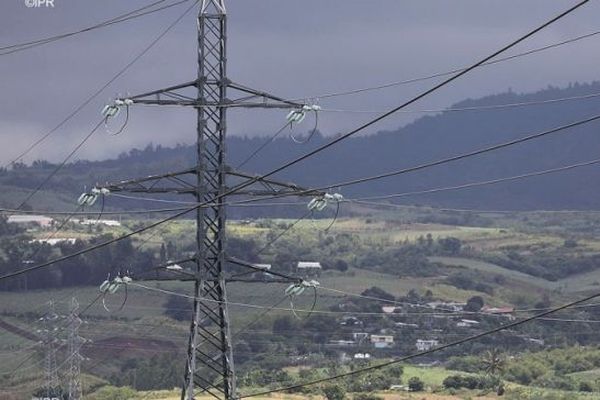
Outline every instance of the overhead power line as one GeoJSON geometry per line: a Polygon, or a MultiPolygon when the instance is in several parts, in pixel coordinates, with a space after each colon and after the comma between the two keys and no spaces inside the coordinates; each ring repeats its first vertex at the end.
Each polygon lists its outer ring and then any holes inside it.
{"type": "Polygon", "coordinates": [[[267,146],[271,143],[283,132],[286,127],[291,126],[291,122],[286,122],[286,124],[284,125],[268,138],[265,142],[260,145],[240,163],[236,168],[239,169],[246,164],[265,148],[267,146]]]}
{"type": "Polygon", "coordinates": [[[16,162],[28,154],[51,135],[59,129],[81,111],[86,106],[99,95],[108,87],[128,70],[151,49],[176,25],[195,7],[199,0],[194,0],[193,4],[188,8],[173,22],[154,39],[138,54],[103,85],[94,92],[53,128],[36,140],[9,163],[5,164],[5,168],[16,162]]]}
{"type": "MultiPolygon", "coordinates": [[[[591,0],[583,0],[575,5],[536,28],[466,69],[425,91],[408,101],[382,115],[331,141],[263,175],[249,180],[235,189],[229,190],[208,201],[197,205],[149,225],[129,233],[66,256],[18,271],[13,272],[0,276],[0,280],[6,279],[49,266],[57,262],[63,261],[111,244],[153,228],[178,217],[182,216],[211,202],[219,201],[224,197],[243,189],[260,180],[269,177],[302,161],[309,158],[326,149],[352,136],[436,91],[511,48],[552,24],[568,15],[589,2],[591,0]]],[[[155,39],[154,43],[158,41],[162,36],[190,11],[197,1],[172,24],[159,38],[155,39]]]]}
{"type": "Polygon", "coordinates": [[[77,152],[93,135],[102,125],[104,121],[102,118],[95,126],[72,150],[62,161],[62,162],[53,169],[38,185],[33,191],[29,193],[26,197],[17,207],[17,209],[21,209],[37,192],[43,188],[45,184],[49,182],[66,164],[77,152]]]}
{"type": "MultiPolygon", "coordinates": [[[[464,67],[429,75],[391,82],[384,84],[357,89],[353,89],[345,91],[325,93],[304,98],[292,99],[292,101],[299,101],[317,98],[323,99],[351,95],[405,85],[443,77],[463,71],[468,68],[464,67]]],[[[487,66],[496,64],[537,53],[569,44],[599,35],[600,31],[595,31],[590,33],[578,36],[572,38],[547,45],[509,56],[483,63],[482,66],[487,66]]]]}
{"type": "Polygon", "coordinates": [[[54,264],[70,259],[74,258],[78,256],[107,246],[154,228],[162,224],[182,216],[198,208],[199,207],[195,206],[148,225],[117,237],[97,244],[78,251],[61,257],[56,258],[40,264],[20,270],[7,273],[1,276],[0,277],[0,281],[24,274],[30,272],[47,267],[54,264]]]}
{"type": "Polygon", "coordinates": [[[376,196],[372,196],[350,199],[351,202],[363,202],[371,200],[381,200],[427,194],[484,186],[536,177],[570,170],[587,166],[595,165],[600,163],[600,158],[587,161],[568,165],[560,167],[553,168],[507,177],[467,183],[459,185],[449,186],[415,191],[376,196]]]}
{"type": "MultiPolygon", "coordinates": [[[[98,213],[94,211],[79,211],[75,212],[63,211],[39,210],[24,210],[5,208],[0,208],[0,212],[12,214],[35,214],[58,215],[70,215],[87,216],[98,213]]],[[[174,212],[185,210],[185,207],[179,207],[177,208],[157,209],[135,210],[109,211],[103,211],[102,215],[120,215],[143,214],[174,212]]]]}
{"type": "Polygon", "coordinates": [[[367,182],[400,175],[425,169],[464,159],[505,148],[533,140],[559,132],[567,130],[596,121],[600,119],[600,114],[588,118],[580,120],[554,128],[536,133],[527,136],[476,150],[445,158],[435,161],[421,164],[411,167],[405,168],[372,176],[350,180],[329,185],[311,190],[324,190],[354,185],[367,182]]]}
{"type": "Polygon", "coordinates": [[[600,292],[581,299],[567,303],[563,305],[524,319],[503,325],[499,327],[458,340],[452,342],[444,345],[438,346],[429,350],[419,352],[403,357],[398,358],[379,364],[328,377],[297,384],[245,395],[239,398],[247,398],[251,397],[264,396],[268,394],[297,389],[351,376],[383,368],[411,360],[420,357],[436,353],[454,347],[519,326],[569,308],[587,302],[600,296],[600,292]]]}
{"type": "MultiPolygon", "coordinates": [[[[473,182],[457,185],[383,195],[354,198],[347,198],[341,201],[346,202],[378,206],[398,206],[395,204],[389,203],[373,202],[370,200],[381,200],[405,197],[449,191],[478,187],[519,180],[562,172],[587,166],[595,165],[600,163],[600,158],[563,166],[506,177],[473,182]]],[[[95,213],[92,211],[74,211],[23,210],[15,209],[0,208],[0,212],[15,214],[80,215],[90,215],[95,213]]],[[[146,214],[172,212],[182,211],[188,209],[184,207],[173,208],[138,210],[104,211],[103,215],[115,215],[146,214]]],[[[279,203],[267,203],[253,204],[252,206],[292,206],[304,205],[306,202],[281,202],[279,203]]],[[[440,208],[439,211],[458,211],[491,212],[495,213],[500,212],[518,212],[520,211],[497,210],[473,210],[440,208]]],[[[599,210],[537,210],[533,212],[546,212],[550,213],[557,212],[578,212],[582,213],[591,212],[599,212],[599,210]]],[[[161,201],[164,199],[127,196],[127,198],[138,200],[161,201]]],[[[231,207],[240,206],[251,206],[250,204],[245,204],[237,202],[228,202],[223,204],[231,207]]],[[[177,203],[192,205],[196,205],[196,202],[183,202],[177,201],[177,203]]],[[[114,197],[118,194],[112,194],[114,197]]]]}
{"type": "MultiPolygon", "coordinates": [[[[549,105],[563,102],[594,99],[600,97],[600,93],[595,92],[586,95],[565,97],[543,100],[497,104],[467,107],[454,107],[435,109],[407,110],[399,111],[399,113],[413,114],[414,113],[426,114],[452,112],[466,112],[487,111],[502,110],[512,108],[517,108],[544,105],[549,105]]],[[[375,113],[379,114],[385,111],[379,110],[365,110],[337,109],[323,108],[319,111],[325,112],[346,113],[366,113],[370,114],[375,113]]]]}
{"type": "MultiPolygon", "coordinates": [[[[590,118],[538,133],[529,136],[482,149],[472,152],[421,165],[371,177],[330,185],[321,189],[326,189],[364,182],[390,176],[397,175],[445,163],[500,148],[530,140],[539,137],[584,124],[595,120],[600,119],[600,114],[590,118]]],[[[97,249],[145,231],[186,214],[209,203],[204,202],[183,210],[174,215],[137,230],[131,232],[127,234],[110,240],[69,255],[18,271],[13,272],[0,277],[0,280],[23,274],[38,269],[46,267],[53,264],[97,249]]],[[[575,166],[569,166],[556,169],[557,170],[575,168],[575,166]]],[[[530,175],[546,173],[551,173],[542,171],[538,173],[528,174],[530,175]]],[[[280,195],[271,197],[282,197],[280,195]]]]}
{"type": "Polygon", "coordinates": [[[464,69],[454,75],[426,90],[418,95],[385,113],[371,120],[325,144],[320,146],[313,150],[261,176],[262,179],[269,177],[285,169],[309,158],[360,132],[416,102],[424,98],[489,61],[529,38],[545,28],[565,17],[589,2],[591,0],[583,0],[575,5],[522,36],[505,46],[467,68],[464,69]]]}
{"type": "Polygon", "coordinates": [[[150,11],[142,12],[147,9],[155,6],[168,0],[160,0],[150,4],[91,26],[82,29],[48,37],[31,41],[10,45],[0,47],[0,56],[14,53],[29,49],[50,43],[73,36],[105,27],[124,22],[161,11],[191,0],[181,0],[176,2],[150,11]]]}

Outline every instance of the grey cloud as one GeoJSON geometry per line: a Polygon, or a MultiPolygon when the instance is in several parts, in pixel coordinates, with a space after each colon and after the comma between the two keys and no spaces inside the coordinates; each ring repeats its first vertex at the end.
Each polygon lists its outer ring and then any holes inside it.
{"type": "MultiPolygon", "coordinates": [[[[301,97],[415,77],[461,66],[475,61],[575,2],[541,0],[423,0],[415,1],[383,0],[366,2],[362,0],[293,1],[289,0],[229,0],[229,78],[289,97],[301,97]]],[[[20,53],[0,57],[0,89],[3,95],[0,105],[0,140],[9,146],[0,147],[0,160],[6,161],[36,137],[55,124],[124,65],[181,12],[180,8],[20,53]]],[[[597,78],[598,52],[594,51],[598,38],[505,64],[481,69],[413,108],[444,107],[463,98],[480,96],[511,88],[521,91],[535,90],[550,84],[564,85],[572,81],[589,81],[597,78]]],[[[146,56],[31,157],[58,159],[96,123],[103,104],[118,93],[135,93],[191,79],[195,73],[195,16],[189,15],[146,56]]],[[[149,3],[145,1],[89,0],[55,0],[55,9],[27,9],[21,0],[4,0],[0,6],[0,46],[86,26],[149,3]]],[[[99,135],[80,152],[80,157],[97,159],[115,155],[133,146],[143,146],[150,141],[167,145],[193,141],[194,119],[188,110],[135,107],[129,128],[119,137],[99,135]]],[[[516,52],[594,30],[600,13],[600,4],[593,3],[519,47],[516,52]]],[[[357,109],[385,109],[407,99],[432,82],[321,102],[323,107],[357,109]]],[[[284,111],[237,111],[231,113],[230,132],[234,134],[263,135],[273,132],[283,123],[284,111]]],[[[320,129],[329,134],[346,130],[370,117],[363,114],[323,114],[320,129]]],[[[413,120],[415,115],[398,115],[374,129],[392,129],[413,120]]]]}

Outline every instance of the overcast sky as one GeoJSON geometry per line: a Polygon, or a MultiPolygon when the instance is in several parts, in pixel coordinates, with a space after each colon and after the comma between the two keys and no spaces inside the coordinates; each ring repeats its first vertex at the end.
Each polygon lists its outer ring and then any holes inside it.
{"type": "MultiPolygon", "coordinates": [[[[306,0],[228,0],[227,4],[229,20],[229,77],[233,80],[289,98],[314,97],[327,93],[417,77],[467,65],[492,52],[576,2],[563,0],[306,0]]],[[[188,7],[188,3],[158,13],[18,53],[0,56],[0,159],[4,164],[56,124],[125,65],[188,7]]],[[[195,11],[190,13],[147,54],[64,127],[54,134],[26,159],[62,159],[99,120],[101,107],[117,94],[137,93],[194,79],[196,66],[195,11]]],[[[416,105],[412,109],[445,107],[457,101],[512,89],[518,92],[533,91],[547,86],[597,80],[600,36],[553,50],[478,70],[416,105]]],[[[54,0],[54,7],[27,8],[24,0],[3,0],[0,4],[0,47],[86,27],[152,2],[148,0],[54,0]]],[[[102,159],[150,142],[163,144],[192,143],[195,139],[195,123],[191,110],[139,106],[132,109],[130,124],[120,136],[110,136],[102,130],[78,153],[78,158],[102,159]]],[[[512,50],[510,54],[588,33],[600,29],[600,2],[594,1],[512,50]]],[[[318,101],[323,108],[362,110],[386,110],[437,82],[429,81],[358,95],[318,101]]],[[[286,112],[253,110],[230,112],[229,135],[270,135],[284,123],[286,112]]],[[[321,113],[319,127],[326,135],[342,132],[373,116],[365,114],[321,113]]],[[[388,119],[369,132],[402,126],[416,116],[405,114],[388,119]]],[[[312,128],[308,117],[302,129],[312,128]]]]}

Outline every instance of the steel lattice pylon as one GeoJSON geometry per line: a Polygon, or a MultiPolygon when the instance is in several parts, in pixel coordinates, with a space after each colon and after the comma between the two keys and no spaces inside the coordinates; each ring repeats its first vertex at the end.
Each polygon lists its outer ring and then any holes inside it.
{"type": "MultiPolygon", "coordinates": [[[[228,80],[226,68],[226,12],[224,0],[203,0],[198,17],[198,74],[195,80],[117,100],[116,104],[145,104],[192,107],[197,109],[197,165],[183,170],[112,183],[98,184],[94,187],[97,193],[121,192],[194,195],[199,205],[196,209],[196,254],[192,257],[172,263],[194,263],[194,268],[183,273],[186,278],[179,277],[166,279],[193,280],[195,287],[192,319],[181,400],[191,400],[201,393],[227,400],[237,397],[227,304],[225,266],[226,262],[254,270],[265,272],[251,263],[229,257],[225,253],[226,231],[226,214],[224,204],[229,196],[259,197],[285,194],[321,198],[326,195],[323,191],[304,188],[294,184],[243,172],[227,166],[225,157],[226,113],[228,108],[280,108],[303,112],[304,104],[288,100],[261,90],[257,90],[228,80]],[[240,97],[228,99],[227,88],[232,89],[240,97]],[[193,95],[185,91],[196,89],[193,95]]],[[[299,283],[301,279],[273,271],[269,272],[289,282],[299,283]]]]}
{"type": "Polygon", "coordinates": [[[45,386],[47,397],[53,397],[59,388],[59,383],[56,360],[57,324],[58,316],[55,311],[55,306],[53,301],[48,302],[48,311],[44,317],[42,318],[44,327],[42,331],[43,342],[45,353],[44,359],[45,379],[45,386]]]}
{"type": "Polygon", "coordinates": [[[68,400],[80,400],[82,397],[81,374],[81,362],[83,358],[80,353],[83,340],[79,335],[79,328],[83,322],[78,316],[79,304],[75,298],[72,298],[70,314],[68,320],[68,326],[69,330],[68,339],[69,362],[68,381],[68,400]]]}
{"type": "MultiPolygon", "coordinates": [[[[184,386],[182,392],[182,400],[192,400],[198,390],[218,398],[230,399],[235,397],[235,383],[223,270],[225,262],[225,208],[221,203],[210,207],[197,209],[197,262],[196,266],[195,295],[184,386]]],[[[198,60],[197,153],[197,186],[196,197],[199,202],[208,202],[225,194],[225,158],[226,108],[216,105],[225,103],[227,86],[226,71],[226,15],[223,1],[204,0],[198,18],[198,60]]]]}

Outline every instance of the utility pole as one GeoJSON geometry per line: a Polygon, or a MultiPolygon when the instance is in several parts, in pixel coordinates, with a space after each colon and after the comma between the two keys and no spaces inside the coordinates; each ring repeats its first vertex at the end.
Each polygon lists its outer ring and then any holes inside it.
{"type": "MultiPolygon", "coordinates": [[[[252,197],[295,194],[323,199],[325,193],[235,170],[226,164],[225,144],[227,124],[225,119],[229,108],[269,108],[292,109],[297,117],[303,116],[307,109],[304,104],[295,102],[233,82],[227,77],[227,14],[224,0],[203,0],[197,17],[198,35],[198,72],[195,80],[118,100],[112,105],[107,105],[103,111],[106,118],[116,115],[122,107],[137,104],[166,105],[192,107],[196,109],[197,145],[197,165],[184,170],[113,183],[97,184],[89,196],[108,195],[112,192],[118,192],[192,195],[201,206],[196,209],[196,253],[193,257],[172,262],[171,265],[189,263],[194,265],[175,279],[194,282],[193,310],[181,400],[192,400],[200,393],[227,400],[237,398],[226,290],[226,264],[232,264],[264,273],[266,271],[250,263],[226,256],[226,199],[232,195],[252,197]],[[228,89],[232,89],[243,96],[232,99],[228,98],[228,89]]],[[[286,282],[298,283],[303,280],[269,270],[270,275],[280,276],[286,282]]]]}
{"type": "Polygon", "coordinates": [[[79,327],[81,326],[82,322],[78,314],[79,308],[79,304],[75,298],[72,298],[70,312],[68,320],[68,330],[69,328],[68,339],[69,369],[68,376],[68,400],[80,400],[82,397],[82,392],[80,370],[81,362],[83,358],[80,353],[83,340],[79,335],[79,327]]]}

